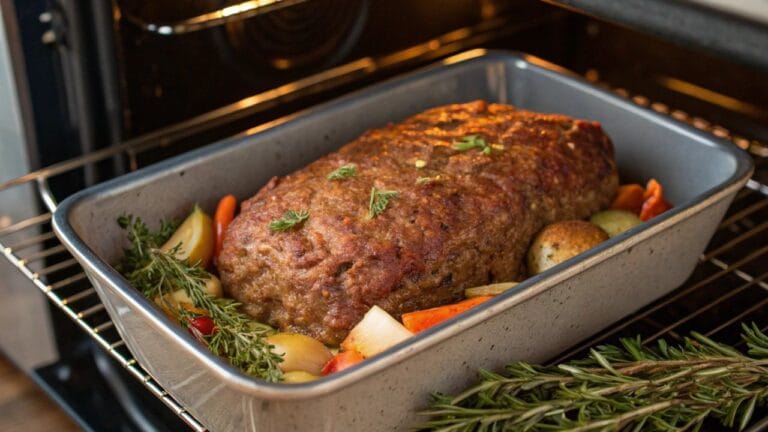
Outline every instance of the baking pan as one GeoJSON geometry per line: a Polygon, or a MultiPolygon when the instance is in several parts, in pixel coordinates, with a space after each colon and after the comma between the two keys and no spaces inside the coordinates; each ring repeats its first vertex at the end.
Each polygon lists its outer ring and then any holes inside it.
{"type": "Polygon", "coordinates": [[[752,159],[733,146],[599,89],[545,61],[522,54],[476,50],[446,59],[437,64],[251,130],[245,134],[177,157],[75,194],[60,205],[53,218],[55,232],[83,266],[129,349],[158,382],[210,430],[286,431],[291,430],[351,430],[384,431],[407,429],[419,422],[416,410],[428,404],[430,391],[456,391],[475,378],[478,367],[499,368],[510,360],[543,361],[679,286],[688,277],[736,192],[750,178],[752,159]],[[208,351],[139,294],[110,266],[120,258],[125,235],[114,222],[118,216],[129,212],[149,221],[184,216],[195,202],[211,210],[221,195],[232,192],[241,200],[252,195],[273,176],[286,174],[350,141],[367,129],[404,119],[427,108],[480,99],[511,104],[534,111],[559,113],[600,122],[614,141],[622,182],[658,178],[675,208],[563,264],[534,277],[461,316],[426,331],[357,366],[315,382],[296,385],[272,384],[248,377],[208,351]]]}

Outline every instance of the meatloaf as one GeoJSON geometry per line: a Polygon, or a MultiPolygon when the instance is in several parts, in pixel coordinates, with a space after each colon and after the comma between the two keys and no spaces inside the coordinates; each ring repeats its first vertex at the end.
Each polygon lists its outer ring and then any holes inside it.
{"type": "Polygon", "coordinates": [[[559,220],[584,218],[609,205],[619,183],[612,143],[598,123],[557,115],[529,112],[507,105],[476,102],[435,107],[397,124],[370,130],[342,148],[285,177],[275,177],[243,206],[225,235],[218,266],[226,292],[239,301],[247,313],[282,330],[307,334],[333,346],[340,342],[373,304],[398,317],[402,313],[461,300],[465,288],[496,282],[521,280],[526,274],[524,258],[533,236],[545,225],[559,220]],[[291,210],[309,212],[309,218],[284,231],[270,230],[269,224],[291,210]],[[370,214],[371,188],[398,192],[378,214],[370,214]],[[356,175],[334,180],[327,177],[330,172],[347,165],[354,165],[356,175]]]}

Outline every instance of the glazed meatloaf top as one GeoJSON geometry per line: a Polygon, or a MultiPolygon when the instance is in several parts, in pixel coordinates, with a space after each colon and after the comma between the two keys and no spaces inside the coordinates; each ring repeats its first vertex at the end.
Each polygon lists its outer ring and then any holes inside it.
{"type": "Polygon", "coordinates": [[[461,300],[465,288],[494,282],[518,281],[525,277],[524,256],[533,236],[545,225],[559,220],[583,218],[609,205],[619,185],[612,144],[598,123],[516,109],[512,106],[479,101],[433,108],[399,123],[368,131],[354,141],[287,176],[274,178],[252,198],[247,200],[226,233],[218,266],[226,292],[242,303],[249,314],[284,331],[304,333],[329,344],[338,344],[373,304],[395,315],[461,300]],[[270,230],[269,224],[290,210],[308,212],[308,218],[285,231],[270,230]],[[370,212],[372,189],[397,192],[377,215],[370,212]],[[327,177],[334,169],[352,165],[355,175],[333,181],[327,177]]]}

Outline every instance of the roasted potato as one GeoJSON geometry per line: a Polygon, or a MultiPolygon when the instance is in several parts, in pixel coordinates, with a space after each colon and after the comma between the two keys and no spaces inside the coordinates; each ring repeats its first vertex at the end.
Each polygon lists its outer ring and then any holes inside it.
{"type": "Polygon", "coordinates": [[[590,218],[590,222],[600,227],[611,237],[613,237],[642,223],[642,220],[635,214],[629,211],[612,209],[596,213],[590,218]]]}
{"type": "Polygon", "coordinates": [[[320,375],[324,365],[331,359],[332,355],[326,346],[314,338],[305,335],[290,333],[277,333],[267,337],[266,341],[275,347],[271,350],[275,353],[283,356],[283,361],[278,365],[284,373],[300,371],[316,376],[320,375]]]}
{"type": "Polygon", "coordinates": [[[534,275],[540,273],[589,249],[608,239],[608,234],[596,225],[582,220],[571,220],[551,224],[543,228],[536,236],[528,252],[527,259],[529,274],[534,275]]]}
{"type": "MultiPolygon", "coordinates": [[[[203,315],[207,311],[195,307],[192,300],[184,289],[180,289],[162,296],[155,296],[154,301],[163,311],[168,316],[175,319],[179,308],[183,308],[191,312],[203,315]]],[[[215,297],[223,297],[223,289],[220,281],[215,275],[209,275],[209,279],[206,282],[204,289],[205,293],[215,297]]]]}
{"type": "Polygon", "coordinates": [[[175,253],[176,258],[184,260],[193,265],[199,264],[201,268],[206,268],[212,258],[215,239],[213,226],[213,222],[210,217],[196,205],[192,212],[177,229],[166,243],[161,248],[164,252],[169,252],[178,247],[175,253]]]}
{"type": "Polygon", "coordinates": [[[319,376],[309,373],[305,371],[292,371],[290,372],[285,372],[283,375],[283,383],[297,384],[302,383],[313,381],[320,378],[319,376]]]}

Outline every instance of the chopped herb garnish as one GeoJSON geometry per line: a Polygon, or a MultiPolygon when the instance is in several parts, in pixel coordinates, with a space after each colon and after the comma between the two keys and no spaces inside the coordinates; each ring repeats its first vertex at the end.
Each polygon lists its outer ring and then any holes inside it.
{"type": "Polygon", "coordinates": [[[355,176],[357,173],[355,164],[348,164],[343,166],[342,166],[331,172],[327,176],[327,180],[342,180],[351,177],[355,176]]]}
{"type": "Polygon", "coordinates": [[[309,211],[301,211],[287,210],[280,219],[276,219],[270,222],[268,226],[269,230],[275,232],[282,232],[287,231],[301,224],[309,218],[309,211]]]}
{"type": "Polygon", "coordinates": [[[439,180],[440,176],[438,175],[439,176],[429,177],[418,177],[416,180],[416,184],[420,185],[422,184],[429,183],[434,181],[439,180]]]}
{"type": "Polygon", "coordinates": [[[375,186],[371,188],[368,219],[372,219],[384,212],[388,205],[390,200],[398,196],[399,192],[392,190],[383,190],[377,189],[375,186]]]}
{"type": "Polygon", "coordinates": [[[484,155],[490,155],[491,151],[491,146],[489,146],[485,139],[477,135],[467,135],[458,140],[453,142],[452,148],[462,152],[474,149],[480,150],[484,155]]]}

